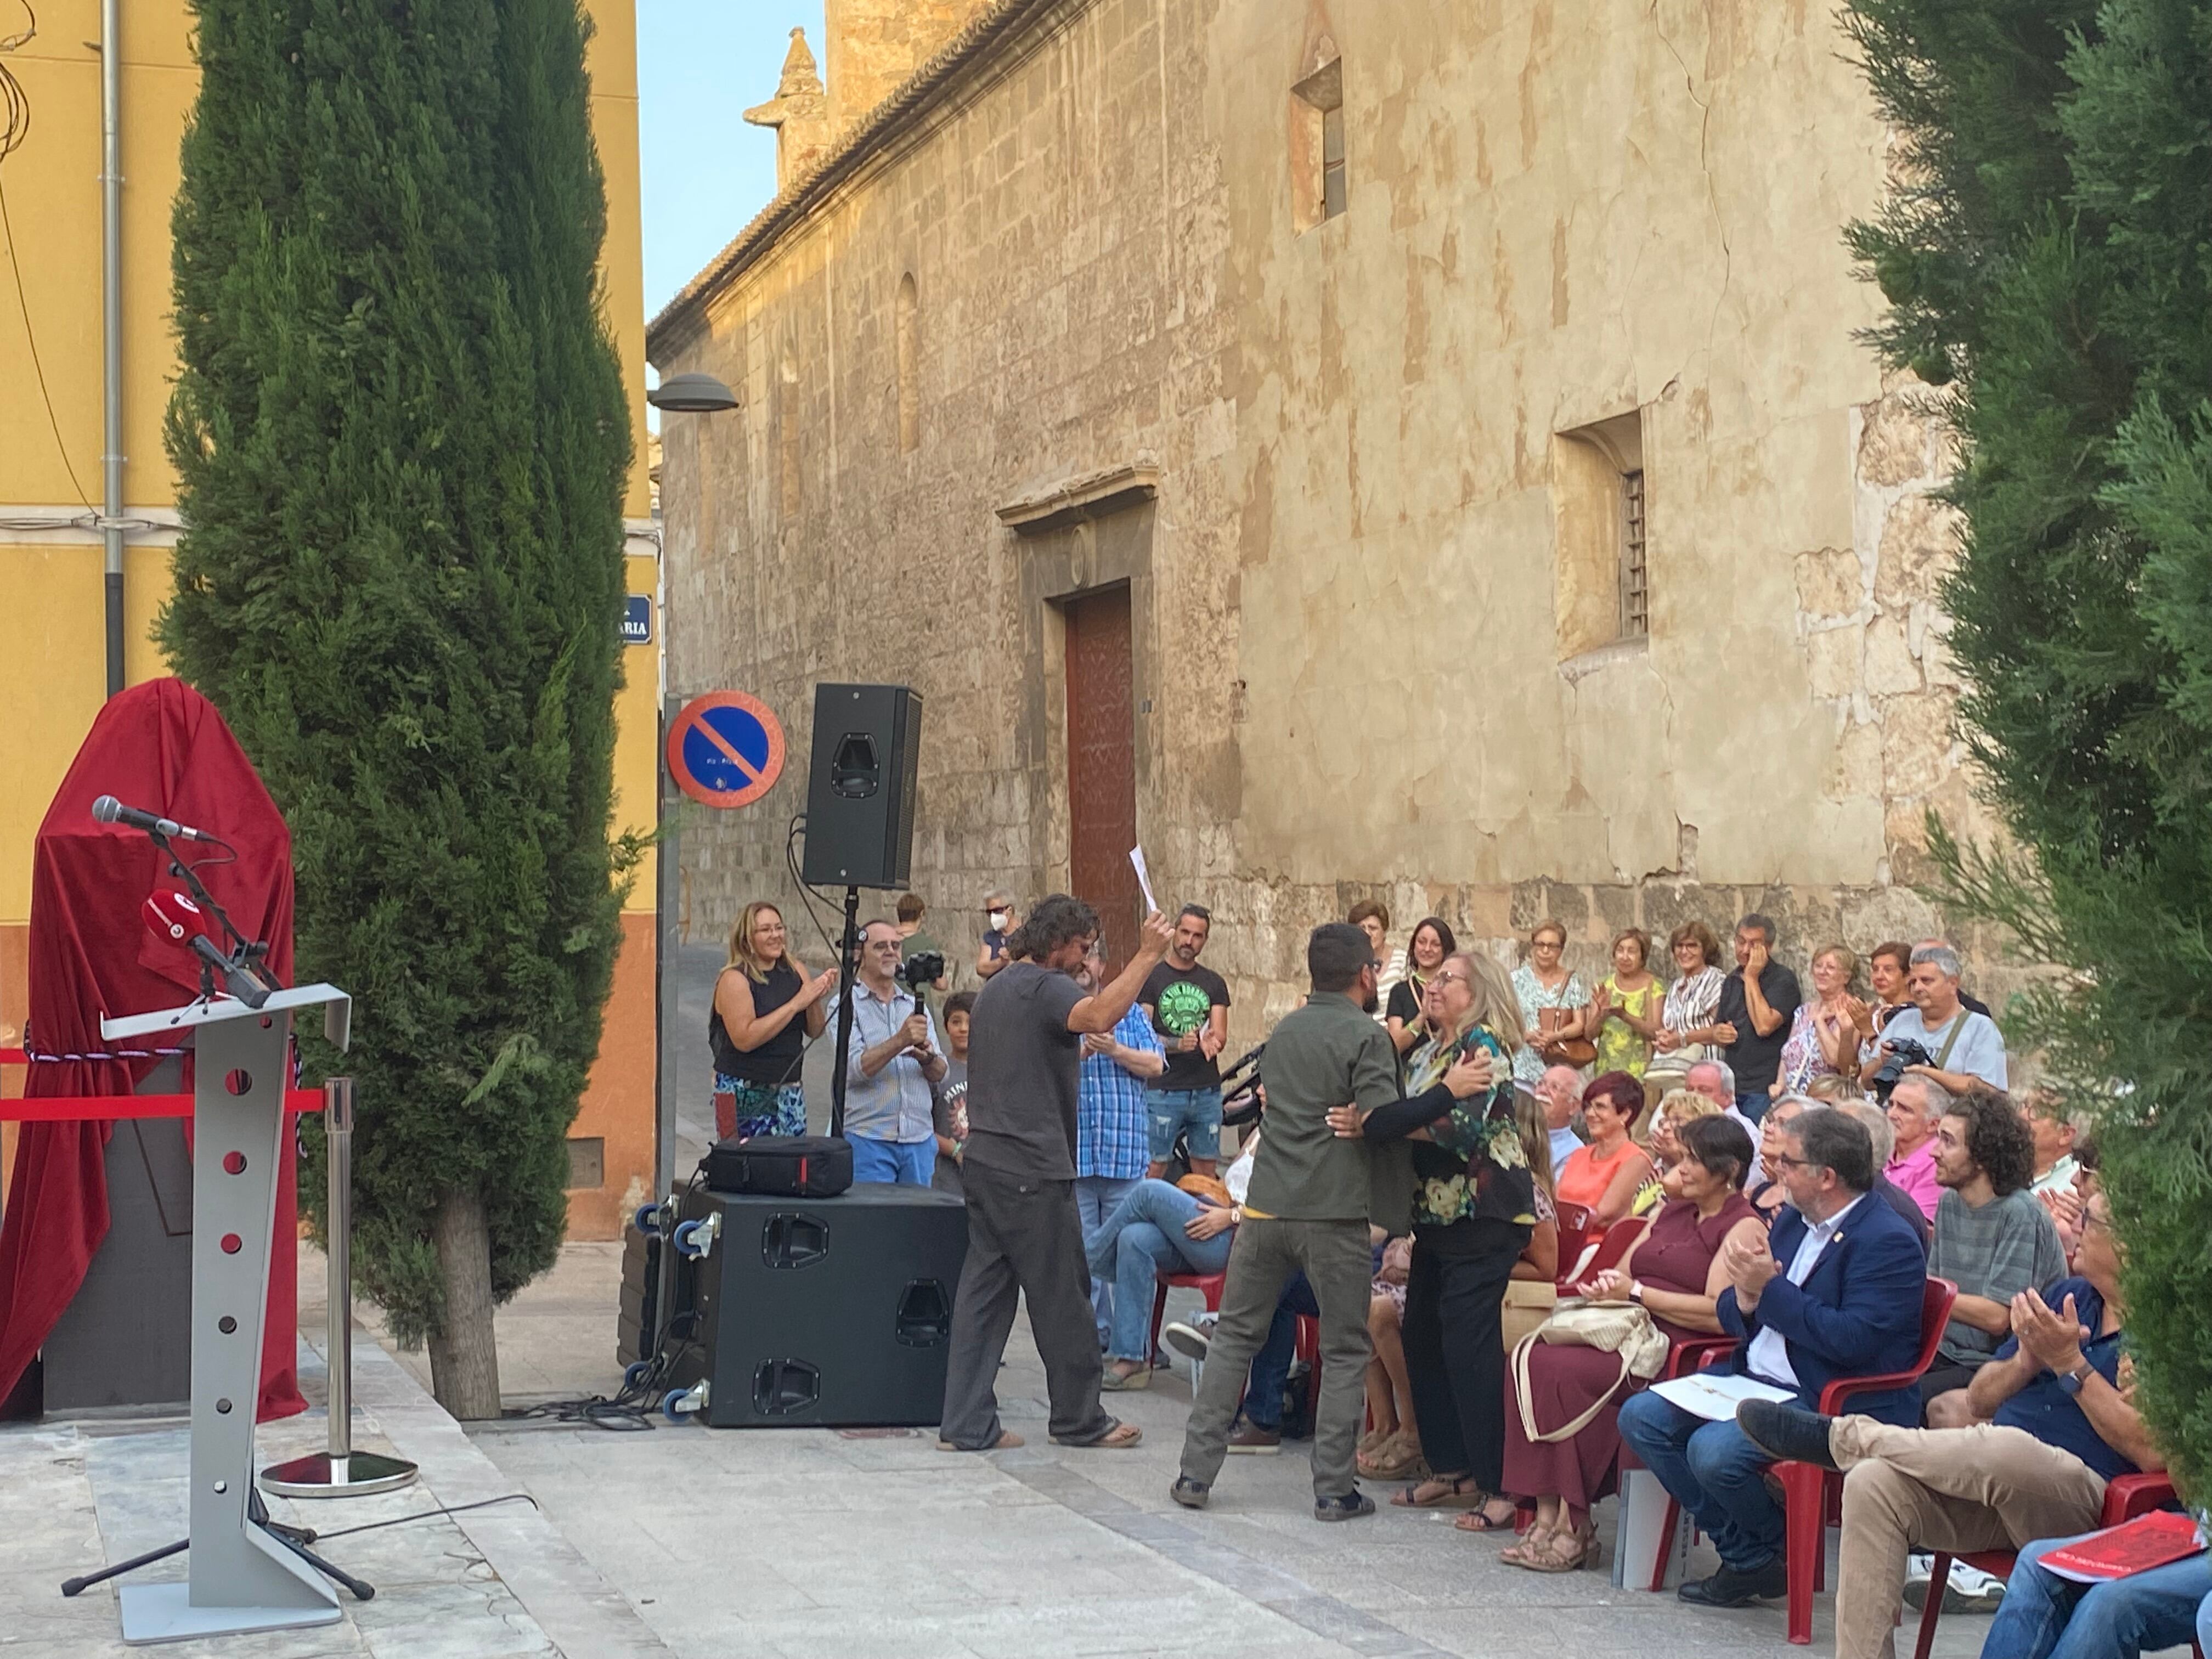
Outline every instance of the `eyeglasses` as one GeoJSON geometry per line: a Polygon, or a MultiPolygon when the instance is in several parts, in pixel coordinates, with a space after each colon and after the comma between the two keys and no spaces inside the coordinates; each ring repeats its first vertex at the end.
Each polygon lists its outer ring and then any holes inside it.
{"type": "Polygon", "coordinates": [[[1795,1158],[1778,1152],[1764,1160],[1770,1165],[1785,1169],[1811,1169],[1819,1167],[1808,1160],[1795,1158]]]}
{"type": "Polygon", "coordinates": [[[2093,1210],[2085,1210],[2083,1216],[2083,1229],[2085,1233],[2092,1228],[2110,1233],[2112,1229],[2112,1221],[2108,1214],[2101,1214],[2093,1210]]]}
{"type": "Polygon", "coordinates": [[[1558,951],[1564,949],[1564,941],[1549,938],[1539,938],[1532,942],[1532,949],[1558,951]]]}
{"type": "Polygon", "coordinates": [[[1468,975],[1451,973],[1438,973],[1431,977],[1430,982],[1433,985],[1440,986],[1452,983],[1470,984],[1472,981],[1468,975]]]}

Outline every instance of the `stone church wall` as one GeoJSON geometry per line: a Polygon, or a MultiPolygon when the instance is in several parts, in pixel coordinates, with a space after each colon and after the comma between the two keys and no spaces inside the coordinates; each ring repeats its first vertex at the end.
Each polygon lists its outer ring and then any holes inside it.
{"type": "MultiPolygon", "coordinates": [[[[1433,910],[1501,956],[1546,915],[1569,924],[1571,960],[1595,968],[1617,929],[1768,910],[1795,964],[1833,937],[1860,948],[1942,926],[1911,884],[1926,876],[1923,812],[1985,834],[1950,726],[1955,695],[1934,594],[1954,532],[1930,496],[1947,459],[1915,387],[1887,383],[1853,331],[1874,319],[1877,296],[1851,277],[1839,228],[1879,199],[1887,143],[1830,14],[1808,0],[1516,0],[1474,8],[1384,0],[1288,8],[1263,0],[1008,0],[1010,27],[779,231],[654,325],[660,370],[706,369],[742,390],[743,410],[665,427],[671,690],[742,686],[782,709],[801,765],[817,679],[908,680],[927,698],[915,883],[938,908],[940,937],[970,941],[985,888],[1042,892],[1067,878],[1066,724],[1056,599],[1127,580],[1135,620],[1137,819],[1164,900],[1208,902],[1241,1042],[1296,998],[1305,930],[1361,896],[1387,898],[1401,932],[1433,910]],[[1587,492],[1632,465],[1643,473],[1650,631],[1615,633],[1608,505],[1587,492]],[[1326,217],[1324,105],[1340,96],[1343,212],[1326,217]]],[[[790,898],[782,852],[796,779],[762,809],[687,823],[683,854],[690,937],[717,937],[747,896],[790,898]]],[[[1969,936],[1984,995],[2011,980],[1969,936]]]]}

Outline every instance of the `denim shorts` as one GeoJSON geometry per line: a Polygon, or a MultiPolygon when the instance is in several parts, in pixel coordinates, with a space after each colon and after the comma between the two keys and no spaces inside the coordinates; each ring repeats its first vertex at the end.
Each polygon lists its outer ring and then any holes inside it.
{"type": "Polygon", "coordinates": [[[1187,1091],[1147,1090],[1146,1096],[1148,1126],[1148,1155],[1152,1162],[1163,1162],[1170,1157],[1179,1133],[1188,1132],[1188,1150],[1191,1158],[1212,1160],[1218,1158],[1223,1102],[1218,1089],[1187,1091]]]}

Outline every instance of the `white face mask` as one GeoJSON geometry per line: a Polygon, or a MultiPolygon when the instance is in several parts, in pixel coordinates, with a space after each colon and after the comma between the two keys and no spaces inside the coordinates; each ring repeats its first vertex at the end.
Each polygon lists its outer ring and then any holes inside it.
{"type": "Polygon", "coordinates": [[[1010,918],[1008,913],[1003,910],[994,910],[989,913],[988,919],[994,930],[1004,931],[1010,918]]]}

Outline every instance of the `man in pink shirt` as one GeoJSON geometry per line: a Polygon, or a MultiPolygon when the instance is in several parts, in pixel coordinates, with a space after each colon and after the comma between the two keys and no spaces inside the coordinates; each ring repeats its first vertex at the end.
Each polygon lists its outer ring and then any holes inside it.
{"type": "Polygon", "coordinates": [[[1887,1113],[1896,1135],[1893,1154],[1883,1170],[1887,1178],[1911,1198],[1932,1222],[1943,1191],[1936,1176],[1936,1127],[1944,1115],[1954,1109],[1959,1097],[1929,1077],[1916,1072],[1903,1078],[1894,1085],[1887,1105],[1887,1113]]]}

